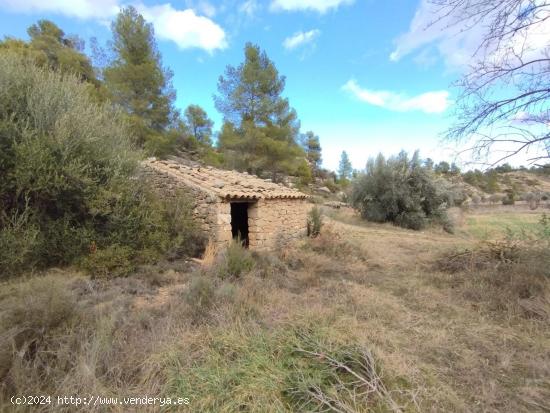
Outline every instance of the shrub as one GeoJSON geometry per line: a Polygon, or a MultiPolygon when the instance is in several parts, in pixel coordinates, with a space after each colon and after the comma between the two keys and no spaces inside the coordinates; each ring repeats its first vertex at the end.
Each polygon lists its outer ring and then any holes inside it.
{"type": "Polygon", "coordinates": [[[99,105],[90,96],[86,87],[76,77],[62,74],[38,67],[29,61],[9,53],[1,53],[0,59],[0,193],[0,262],[6,271],[5,276],[30,269],[76,262],[87,253],[92,244],[98,245],[109,262],[107,266],[115,269],[113,261],[120,257],[119,267],[128,267],[127,259],[133,258],[150,260],[169,250],[175,256],[193,252],[193,245],[198,244],[187,203],[170,205],[154,196],[145,184],[135,178],[141,152],[135,149],[123,114],[108,104],[99,105]],[[136,253],[128,253],[129,248],[136,253]]]}
{"type": "Polygon", "coordinates": [[[104,279],[128,275],[135,269],[135,265],[133,262],[133,250],[129,247],[115,244],[109,246],[104,249],[98,249],[83,259],[80,265],[84,269],[94,278],[104,279]]]}
{"type": "Polygon", "coordinates": [[[4,310],[0,322],[0,329],[3,333],[0,339],[0,357],[4,360],[0,367],[0,380],[2,379],[1,372],[6,373],[9,368],[10,361],[15,352],[19,352],[19,356],[26,356],[26,351],[32,351],[32,346],[36,346],[47,335],[57,328],[69,321],[74,315],[76,304],[74,294],[69,287],[68,280],[60,276],[49,275],[41,277],[36,277],[12,287],[9,297],[2,303],[4,310]]]}
{"type": "Polygon", "coordinates": [[[5,219],[4,227],[0,231],[0,268],[4,269],[0,274],[0,278],[4,277],[19,270],[23,266],[34,263],[37,258],[36,251],[40,250],[43,240],[39,230],[29,217],[30,210],[26,208],[21,215],[15,211],[9,219],[5,219]]]}
{"type": "Polygon", "coordinates": [[[75,306],[75,299],[73,294],[66,279],[60,276],[50,275],[40,277],[36,277],[17,285],[11,295],[6,306],[8,312],[2,323],[4,329],[15,327],[22,329],[26,328],[44,332],[57,327],[71,317],[75,306]]]}
{"type": "Polygon", "coordinates": [[[321,231],[322,223],[323,225],[322,219],[321,210],[316,206],[311,209],[308,215],[307,226],[307,235],[311,237],[315,237],[319,235],[321,231]]]}
{"type": "Polygon", "coordinates": [[[548,242],[550,242],[550,217],[545,213],[543,213],[539,221],[539,226],[537,230],[537,233],[540,238],[547,241],[548,242]]]}
{"type": "Polygon", "coordinates": [[[524,194],[522,198],[529,204],[529,208],[532,210],[536,210],[539,206],[542,198],[540,193],[529,192],[524,194]]]}
{"type": "Polygon", "coordinates": [[[308,239],[307,243],[303,247],[319,254],[320,254],[335,258],[346,258],[348,259],[352,257],[363,258],[363,254],[357,246],[342,238],[339,234],[335,232],[328,226],[320,235],[314,238],[308,239]]]}
{"type": "Polygon", "coordinates": [[[550,320],[550,238],[546,238],[544,234],[545,224],[542,224],[543,231],[528,233],[516,234],[509,232],[505,239],[498,241],[486,241],[482,242],[474,248],[445,253],[438,261],[437,265],[440,270],[453,274],[453,283],[460,286],[465,298],[485,304],[489,310],[523,317],[550,320]]]}
{"type": "Polygon", "coordinates": [[[215,286],[212,279],[205,275],[199,275],[192,278],[187,289],[184,294],[184,300],[187,305],[187,309],[188,310],[193,322],[199,322],[205,318],[206,318],[210,309],[214,303],[216,298],[215,293],[215,286]]]}
{"type": "Polygon", "coordinates": [[[510,190],[509,191],[505,191],[507,192],[506,196],[502,199],[502,204],[505,205],[514,205],[515,203],[515,199],[516,197],[514,192],[510,190]]]}
{"type": "Polygon", "coordinates": [[[402,227],[419,230],[423,228],[431,221],[442,223],[447,222],[445,209],[448,205],[450,200],[448,192],[435,179],[432,172],[420,164],[417,152],[410,161],[405,151],[387,160],[380,154],[375,160],[371,159],[368,161],[366,171],[354,184],[352,195],[352,204],[359,209],[363,217],[370,221],[381,222],[391,222],[402,227]]]}
{"type": "Polygon", "coordinates": [[[238,278],[243,274],[250,271],[254,267],[255,263],[250,251],[242,246],[240,242],[236,241],[232,241],[225,250],[222,250],[219,254],[217,258],[214,270],[217,276],[222,279],[229,278],[238,278]]]}

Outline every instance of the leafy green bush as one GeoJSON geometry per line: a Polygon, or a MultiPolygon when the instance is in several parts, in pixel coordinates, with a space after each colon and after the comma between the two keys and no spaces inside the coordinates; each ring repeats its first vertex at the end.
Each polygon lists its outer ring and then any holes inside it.
{"type": "Polygon", "coordinates": [[[376,158],[368,161],[365,173],[355,181],[352,194],[352,204],[359,209],[363,217],[370,221],[381,222],[390,222],[403,227],[418,230],[423,228],[430,222],[436,222],[444,225],[445,229],[450,229],[445,210],[450,201],[450,196],[446,189],[437,183],[432,172],[420,164],[417,152],[410,161],[406,152],[402,152],[396,157],[392,157],[386,160],[381,154],[376,158]]]}
{"type": "Polygon", "coordinates": [[[101,278],[103,279],[127,275],[135,269],[135,265],[133,262],[133,250],[129,247],[115,244],[109,246],[104,249],[100,249],[95,251],[81,261],[81,267],[87,271],[93,278],[101,278]]]}
{"type": "Polygon", "coordinates": [[[0,266],[5,272],[10,273],[17,271],[22,266],[26,265],[35,261],[36,257],[35,251],[39,250],[43,241],[39,229],[30,221],[29,210],[25,210],[21,215],[16,212],[12,216],[5,220],[4,226],[0,231],[0,266]]]}
{"type": "Polygon", "coordinates": [[[0,55],[0,191],[0,261],[5,272],[2,277],[36,267],[73,263],[89,252],[91,245],[95,245],[113,260],[119,256],[122,267],[130,257],[151,259],[171,250],[175,255],[187,253],[195,242],[193,224],[187,202],[178,208],[156,198],[143,183],[135,178],[141,152],[133,147],[124,115],[108,104],[99,105],[90,96],[86,87],[78,78],[37,67],[33,62],[7,52],[0,55]],[[119,252],[129,248],[133,250],[132,254],[119,252]]]}

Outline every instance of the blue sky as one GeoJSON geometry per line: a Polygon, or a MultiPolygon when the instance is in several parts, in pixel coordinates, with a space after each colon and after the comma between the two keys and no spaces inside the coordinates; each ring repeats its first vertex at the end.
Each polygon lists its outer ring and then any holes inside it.
{"type": "Polygon", "coordinates": [[[432,157],[439,160],[449,157],[450,152],[439,137],[452,120],[453,90],[450,85],[459,75],[476,34],[458,39],[425,28],[431,17],[425,12],[426,1],[398,0],[385,1],[365,0],[227,0],[216,1],[196,0],[174,0],[170,3],[160,0],[129,1],[117,0],[0,0],[0,35],[27,39],[26,28],[41,18],[51,19],[69,34],[77,34],[87,42],[93,35],[103,43],[110,38],[109,24],[120,6],[133,3],[154,26],[164,64],[173,70],[178,106],[182,110],[190,103],[201,105],[215,122],[215,130],[221,126],[221,117],[214,107],[212,96],[216,91],[217,80],[227,64],[238,65],[243,59],[243,46],[248,41],[258,43],[275,63],[280,73],[286,76],[285,95],[296,110],[301,121],[302,131],[312,130],[320,136],[325,166],[336,170],[341,151],[346,149],[355,168],[363,168],[368,157],[378,153],[393,154],[403,148],[410,151],[419,148],[423,157],[432,157]]]}

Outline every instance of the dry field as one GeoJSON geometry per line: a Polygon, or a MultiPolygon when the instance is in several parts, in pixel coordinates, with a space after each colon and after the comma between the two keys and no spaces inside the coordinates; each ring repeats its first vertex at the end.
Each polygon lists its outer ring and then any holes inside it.
{"type": "MultiPolygon", "coordinates": [[[[11,394],[97,394],[107,396],[189,396],[191,405],[173,411],[214,412],[252,411],[257,412],[308,411],[361,412],[542,412],[550,410],[550,261],[536,240],[492,242],[504,236],[506,227],[534,229],[542,213],[456,214],[457,230],[453,236],[437,229],[416,232],[385,225],[365,223],[348,210],[328,211],[322,235],[271,255],[253,254],[234,248],[226,253],[209,250],[202,263],[177,262],[141,269],[132,277],[97,281],[65,269],[3,285],[0,294],[0,379],[0,406],[5,411],[18,411],[8,402],[11,394]],[[533,246],[534,255],[524,256],[523,244],[533,246]]],[[[101,406],[86,411],[129,411],[121,406],[101,406]]],[[[62,411],[59,407],[19,411],[62,411]]],[[[137,411],[162,411],[151,406],[137,411]]]]}

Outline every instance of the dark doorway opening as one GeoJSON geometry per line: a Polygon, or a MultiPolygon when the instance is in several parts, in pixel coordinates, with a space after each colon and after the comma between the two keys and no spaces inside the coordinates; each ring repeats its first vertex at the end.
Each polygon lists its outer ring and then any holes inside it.
{"type": "Polygon", "coordinates": [[[232,235],[233,239],[239,239],[246,248],[249,244],[248,212],[249,203],[243,202],[233,202],[230,204],[231,208],[231,223],[232,235]]]}

